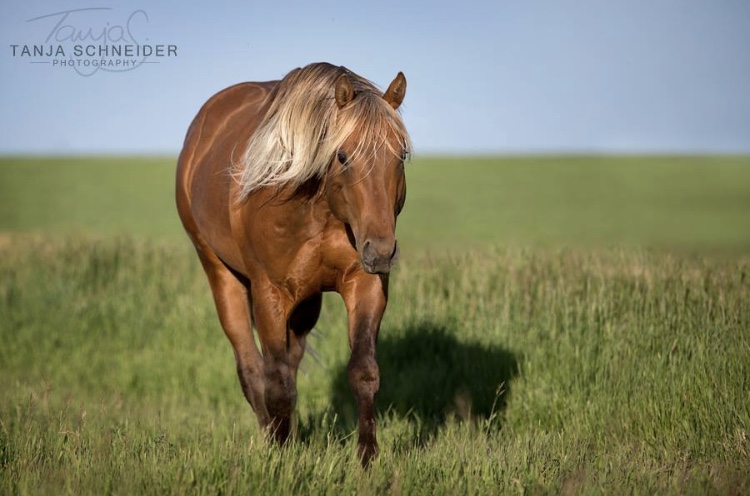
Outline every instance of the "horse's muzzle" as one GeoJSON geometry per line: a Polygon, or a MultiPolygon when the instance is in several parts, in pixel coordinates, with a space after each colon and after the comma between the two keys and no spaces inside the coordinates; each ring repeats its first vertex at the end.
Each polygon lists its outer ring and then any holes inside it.
{"type": "Polygon", "coordinates": [[[362,265],[365,271],[372,274],[384,274],[389,273],[391,269],[395,264],[399,256],[399,251],[398,244],[394,238],[393,242],[377,242],[365,241],[361,251],[360,257],[362,265]]]}

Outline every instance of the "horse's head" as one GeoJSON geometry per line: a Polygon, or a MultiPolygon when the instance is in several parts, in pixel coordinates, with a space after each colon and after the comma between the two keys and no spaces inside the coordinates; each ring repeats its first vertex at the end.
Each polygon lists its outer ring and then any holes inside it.
{"type": "Polygon", "coordinates": [[[408,139],[396,111],[404,99],[406,88],[406,79],[400,72],[382,96],[370,93],[359,95],[348,76],[343,73],[336,81],[335,98],[338,109],[337,122],[352,126],[353,130],[339,147],[332,160],[328,174],[326,193],[330,209],[338,219],[346,224],[349,236],[358,253],[363,269],[370,273],[388,273],[398,257],[398,248],[395,233],[396,219],[405,202],[406,192],[404,161],[408,152],[408,139]],[[357,98],[371,98],[366,106],[357,105],[357,98]]]}

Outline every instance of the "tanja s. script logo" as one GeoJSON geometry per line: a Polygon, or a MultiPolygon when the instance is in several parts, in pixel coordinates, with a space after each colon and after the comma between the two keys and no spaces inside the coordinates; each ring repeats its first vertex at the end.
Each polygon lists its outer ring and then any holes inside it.
{"type": "Polygon", "coordinates": [[[145,10],[135,10],[126,15],[114,13],[112,8],[104,7],[87,8],[67,10],[38,16],[25,21],[40,31],[41,35],[37,40],[31,43],[10,44],[12,56],[26,61],[32,64],[46,64],[54,68],[71,69],[84,76],[90,76],[101,70],[109,72],[121,72],[133,70],[145,64],[159,63],[165,59],[177,57],[178,47],[174,44],[151,43],[149,38],[145,37],[149,21],[149,17],[145,10]]]}

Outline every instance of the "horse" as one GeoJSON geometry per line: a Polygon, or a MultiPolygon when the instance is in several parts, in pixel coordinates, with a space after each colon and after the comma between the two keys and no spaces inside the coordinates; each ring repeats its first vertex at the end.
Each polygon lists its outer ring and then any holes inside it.
{"type": "Polygon", "coordinates": [[[375,352],[378,334],[388,298],[389,273],[400,253],[394,229],[406,197],[404,165],[412,146],[399,110],[406,93],[406,79],[400,71],[383,93],[373,83],[343,67],[320,62],[292,70],[279,81],[241,83],[222,90],[205,103],[189,126],[178,160],[176,179],[176,201],[178,213],[206,274],[222,329],[232,346],[242,390],[266,436],[283,445],[290,435],[297,396],[296,384],[297,370],[306,348],[306,337],[319,319],[323,291],[339,292],[347,310],[350,356],[347,369],[349,384],[358,408],[358,457],[365,468],[377,453],[375,398],[381,381],[375,352]]]}

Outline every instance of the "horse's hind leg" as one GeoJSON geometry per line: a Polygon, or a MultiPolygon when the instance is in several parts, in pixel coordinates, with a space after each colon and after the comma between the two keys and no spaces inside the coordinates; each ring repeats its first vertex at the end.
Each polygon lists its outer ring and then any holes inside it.
{"type": "Polygon", "coordinates": [[[290,358],[290,364],[295,377],[306,347],[306,337],[316,324],[320,314],[322,303],[322,294],[318,294],[306,300],[305,300],[296,307],[289,318],[290,358]]]}
{"type": "Polygon", "coordinates": [[[222,328],[233,346],[239,379],[245,396],[256,414],[261,429],[266,429],[270,420],[264,397],[264,363],[253,337],[249,295],[247,285],[237,278],[208,247],[202,247],[197,250],[204,269],[207,275],[222,328]]]}
{"type": "MultiPolygon", "coordinates": [[[[316,324],[321,311],[322,299],[322,294],[318,294],[300,303],[294,310],[288,320],[287,347],[288,348],[287,355],[290,372],[296,385],[296,380],[298,369],[306,348],[306,337],[316,324]]],[[[294,429],[295,418],[294,411],[292,411],[290,431],[294,429]]]]}

